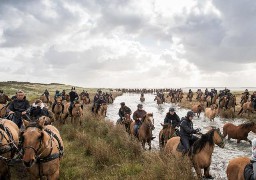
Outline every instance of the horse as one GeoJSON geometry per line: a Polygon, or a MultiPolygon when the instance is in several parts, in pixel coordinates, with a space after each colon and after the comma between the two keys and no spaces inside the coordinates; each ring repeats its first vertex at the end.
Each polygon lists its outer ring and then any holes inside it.
{"type": "Polygon", "coordinates": [[[204,109],[203,105],[201,104],[196,104],[191,107],[193,108],[191,108],[194,113],[196,113],[198,118],[199,118],[201,113],[204,109]]]}
{"type": "MultiPolygon", "coordinates": [[[[224,148],[225,144],[224,145],[224,140],[220,132],[220,129],[213,128],[206,133],[207,134],[202,134],[201,138],[199,139],[193,144],[190,152],[189,155],[191,159],[197,175],[200,180],[202,178],[201,169],[204,169],[204,175],[206,178],[211,177],[210,173],[209,172],[211,163],[211,159],[214,148],[214,144],[217,144],[219,147],[224,148]]],[[[177,147],[180,142],[180,137],[174,137],[168,140],[164,150],[167,154],[171,154],[177,158],[182,158],[182,152],[177,151],[177,147]]]]}
{"type": "Polygon", "coordinates": [[[237,139],[237,143],[240,143],[241,139],[242,140],[248,141],[251,145],[251,141],[246,137],[248,137],[248,133],[251,131],[255,133],[256,133],[256,124],[252,122],[247,123],[241,124],[237,126],[231,123],[226,123],[223,127],[223,133],[224,139],[227,135],[228,136],[228,140],[233,139],[237,139]]]}
{"type": "Polygon", "coordinates": [[[183,97],[183,92],[179,92],[177,96],[177,101],[180,102],[182,101],[183,97]]]}
{"type": "Polygon", "coordinates": [[[39,99],[44,103],[49,103],[50,107],[52,105],[53,101],[51,97],[52,96],[48,96],[48,101],[46,95],[44,94],[42,95],[41,95],[39,99]]]}
{"type": "Polygon", "coordinates": [[[155,101],[157,101],[157,105],[163,104],[163,100],[158,96],[156,96],[154,100],[155,101]]]}
{"type": "Polygon", "coordinates": [[[173,137],[176,136],[175,132],[175,128],[170,125],[169,123],[165,124],[161,124],[163,123],[160,124],[164,127],[163,128],[159,133],[159,146],[161,149],[164,148],[168,140],[173,137]]]}
{"type": "Polygon", "coordinates": [[[206,106],[208,107],[213,104],[216,104],[216,101],[218,97],[217,94],[215,94],[212,99],[212,102],[211,100],[211,96],[207,96],[206,101],[206,106]]]}
{"type": "Polygon", "coordinates": [[[69,94],[65,94],[65,98],[66,102],[70,102],[70,95],[69,94]]]}
{"type": "Polygon", "coordinates": [[[244,172],[246,165],[250,163],[250,159],[247,157],[237,157],[232,159],[231,159],[228,164],[226,171],[227,176],[228,180],[245,180],[244,173],[244,172]]]}
{"type": "Polygon", "coordinates": [[[72,114],[71,119],[71,123],[74,123],[72,124],[77,125],[77,123],[78,121],[81,127],[82,123],[81,119],[83,115],[83,111],[81,107],[81,104],[78,102],[73,105],[71,116],[72,114]]]}
{"type": "Polygon", "coordinates": [[[22,159],[25,166],[28,172],[32,175],[34,179],[43,178],[45,175],[48,180],[54,180],[59,179],[59,175],[60,161],[63,154],[64,147],[63,146],[63,142],[59,132],[54,126],[50,125],[44,125],[45,121],[40,118],[37,123],[29,122],[24,120],[24,124],[26,128],[20,135],[21,143],[23,150],[23,155],[22,159]]]}
{"type": "Polygon", "coordinates": [[[19,137],[19,129],[17,125],[13,122],[9,120],[5,119],[1,119],[0,124],[0,132],[1,136],[0,140],[1,144],[0,149],[0,179],[10,179],[10,171],[8,163],[8,161],[12,159],[17,151],[18,151],[19,137]]]}
{"type": "Polygon", "coordinates": [[[91,103],[90,102],[90,100],[87,96],[81,95],[80,98],[82,102],[83,105],[91,103]]]}
{"type": "Polygon", "coordinates": [[[127,133],[130,133],[130,125],[132,121],[130,115],[131,114],[125,114],[124,118],[122,119],[121,124],[124,125],[125,128],[127,133]]]}
{"type": "Polygon", "coordinates": [[[241,101],[240,102],[241,106],[244,106],[242,105],[248,101],[248,96],[245,95],[247,94],[243,94],[241,97],[241,101]]]}
{"type": "Polygon", "coordinates": [[[248,114],[249,117],[250,113],[249,115],[250,111],[252,114],[254,110],[252,103],[253,102],[247,102],[243,104],[241,109],[238,114],[238,115],[242,114],[241,115],[245,112],[249,113],[248,114]]]}
{"type": "MultiPolygon", "coordinates": [[[[147,113],[142,119],[142,123],[138,131],[138,138],[139,140],[142,144],[143,149],[145,150],[145,144],[147,141],[149,148],[150,151],[151,149],[151,145],[152,131],[154,128],[154,124],[153,113],[147,113]]],[[[130,134],[134,136],[135,136],[134,132],[134,128],[135,122],[134,120],[130,125],[130,134]]]]}
{"type": "Polygon", "coordinates": [[[196,100],[199,100],[197,101],[201,102],[201,97],[203,96],[203,92],[201,91],[196,93],[198,94],[197,95],[196,100]]]}
{"type": "Polygon", "coordinates": [[[0,118],[2,118],[6,116],[7,110],[7,105],[5,104],[0,104],[0,118]]]}
{"type": "Polygon", "coordinates": [[[193,92],[189,93],[187,95],[187,100],[191,102],[192,102],[193,94],[193,92]]]}
{"type": "MultiPolygon", "coordinates": [[[[107,109],[107,105],[108,104],[104,103],[102,104],[101,104],[98,111],[98,115],[105,117],[106,117],[107,109]]],[[[95,109],[96,111],[96,108],[95,109]]]]}
{"type": "Polygon", "coordinates": [[[236,100],[236,96],[234,95],[230,96],[230,97],[227,107],[229,108],[233,108],[235,113],[236,100]]]}
{"type": "Polygon", "coordinates": [[[216,104],[212,104],[210,107],[206,108],[205,107],[205,112],[204,116],[208,118],[209,118],[210,121],[214,121],[214,119],[218,113],[218,106],[216,104]]]}
{"type": "Polygon", "coordinates": [[[65,110],[63,110],[62,97],[57,97],[56,100],[56,104],[53,110],[53,112],[55,116],[56,121],[60,121],[62,116],[62,112],[65,110]]]}

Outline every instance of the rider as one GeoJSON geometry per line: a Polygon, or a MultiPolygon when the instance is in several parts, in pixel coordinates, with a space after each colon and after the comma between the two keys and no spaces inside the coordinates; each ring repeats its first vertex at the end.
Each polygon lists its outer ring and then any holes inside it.
{"type": "MultiPolygon", "coordinates": [[[[245,97],[245,101],[243,102],[247,102],[249,98],[250,93],[249,93],[248,89],[245,89],[244,93],[243,94],[245,97]]],[[[241,101],[242,103],[242,98],[241,101]]]]}
{"type": "Polygon", "coordinates": [[[147,113],[144,109],[143,111],[143,106],[142,104],[138,104],[137,107],[138,108],[133,114],[133,119],[135,120],[134,131],[135,136],[138,137],[138,130],[140,126],[142,123],[142,119],[147,113]]]}
{"type": "Polygon", "coordinates": [[[94,97],[94,100],[92,108],[92,112],[94,112],[94,109],[97,104],[96,102],[98,101],[100,96],[102,96],[102,91],[98,89],[97,92],[94,97]]]}
{"type": "Polygon", "coordinates": [[[165,118],[164,120],[164,124],[167,124],[168,123],[174,128],[180,125],[180,119],[178,115],[176,113],[174,108],[169,108],[169,112],[167,113],[165,118]]]}
{"type": "Polygon", "coordinates": [[[131,115],[132,112],[130,108],[125,105],[125,102],[121,102],[120,104],[121,106],[119,110],[119,114],[118,112],[120,118],[117,120],[117,123],[121,123],[121,122],[125,116],[127,114],[131,115]]]}
{"type": "Polygon", "coordinates": [[[251,96],[251,100],[252,104],[254,110],[256,110],[256,92],[255,90],[251,96]]]}
{"type": "Polygon", "coordinates": [[[102,95],[100,96],[99,97],[95,103],[96,107],[96,113],[98,113],[98,111],[101,105],[107,102],[105,101],[103,96],[102,95]]]}
{"type": "Polygon", "coordinates": [[[228,107],[228,106],[230,99],[232,95],[232,94],[228,88],[226,91],[226,99],[227,97],[226,101],[227,99],[225,106],[226,110],[228,107]]]}
{"type": "Polygon", "coordinates": [[[45,96],[47,100],[47,104],[49,101],[49,91],[46,89],[42,95],[46,95],[45,96]]]}
{"type": "Polygon", "coordinates": [[[29,113],[31,120],[38,120],[41,116],[45,116],[50,117],[49,111],[48,110],[44,105],[41,100],[39,100],[39,99],[35,101],[29,109],[28,113],[29,113]]]}
{"type": "Polygon", "coordinates": [[[11,101],[11,99],[5,94],[4,94],[3,90],[0,90],[0,104],[5,104],[8,102],[6,101],[11,101]]]}
{"type": "Polygon", "coordinates": [[[66,100],[66,93],[64,89],[61,94],[62,96],[62,100],[66,100]]]}
{"type": "Polygon", "coordinates": [[[19,128],[21,128],[22,124],[22,115],[26,115],[28,110],[29,110],[30,104],[29,106],[29,102],[25,97],[25,93],[21,90],[20,89],[17,93],[17,98],[12,101],[8,107],[8,113],[10,116],[9,118],[15,123],[16,123],[19,128]]]}
{"type": "Polygon", "coordinates": [[[194,115],[193,111],[188,111],[186,117],[182,118],[182,120],[180,124],[180,134],[181,142],[184,147],[183,155],[187,153],[189,150],[191,145],[198,139],[197,137],[192,134],[194,134],[198,133],[200,130],[199,128],[195,129],[193,128],[193,124],[192,120],[194,116],[194,115]]]}
{"type": "MultiPolygon", "coordinates": [[[[72,87],[71,90],[71,92],[69,92],[70,100],[70,104],[69,109],[70,115],[71,113],[73,108],[74,102],[75,100],[79,99],[79,97],[77,93],[76,92],[75,87],[72,87]]],[[[83,106],[80,107],[83,109],[83,106]]]]}

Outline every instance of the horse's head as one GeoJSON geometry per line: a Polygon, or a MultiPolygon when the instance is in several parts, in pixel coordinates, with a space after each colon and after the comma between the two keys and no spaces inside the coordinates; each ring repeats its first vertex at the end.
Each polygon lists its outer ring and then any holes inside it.
{"type": "Polygon", "coordinates": [[[213,138],[215,145],[216,143],[219,147],[224,148],[225,145],[223,136],[222,136],[219,128],[215,129],[217,128],[212,128],[212,129],[214,132],[213,138]]]}
{"type": "Polygon", "coordinates": [[[44,120],[41,120],[36,123],[32,124],[26,121],[24,121],[25,126],[26,128],[24,132],[21,132],[20,137],[22,145],[23,151],[23,161],[24,165],[28,168],[32,167],[36,161],[38,157],[42,151],[42,147],[44,139],[45,133],[43,130],[44,124],[44,120]]]}
{"type": "Polygon", "coordinates": [[[154,122],[153,113],[150,113],[146,114],[142,120],[142,122],[146,123],[146,124],[150,129],[154,130],[155,126],[154,128],[154,122]]]}

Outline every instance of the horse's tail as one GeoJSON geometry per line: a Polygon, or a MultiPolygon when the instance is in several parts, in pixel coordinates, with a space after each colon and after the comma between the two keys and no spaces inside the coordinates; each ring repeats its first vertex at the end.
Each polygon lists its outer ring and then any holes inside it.
{"type": "Polygon", "coordinates": [[[243,111],[243,106],[240,111],[239,110],[238,115],[240,115],[243,111]]]}

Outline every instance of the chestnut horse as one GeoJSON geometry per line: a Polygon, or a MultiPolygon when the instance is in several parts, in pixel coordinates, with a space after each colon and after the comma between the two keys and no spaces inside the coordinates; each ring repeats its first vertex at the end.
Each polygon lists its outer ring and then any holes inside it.
{"type": "Polygon", "coordinates": [[[25,131],[20,134],[21,142],[24,152],[23,158],[23,162],[28,172],[36,179],[45,177],[49,180],[54,180],[59,179],[59,175],[60,161],[63,154],[63,142],[60,136],[59,132],[54,126],[50,125],[44,126],[45,121],[43,119],[39,119],[38,123],[29,123],[28,121],[24,121],[25,127],[26,127],[25,131]]]}
{"type": "Polygon", "coordinates": [[[48,100],[49,98],[48,102],[47,99],[45,95],[41,95],[39,99],[44,103],[49,103],[50,107],[52,105],[53,101],[52,97],[50,96],[48,96],[48,100]]]}
{"type": "Polygon", "coordinates": [[[206,101],[206,106],[208,107],[213,104],[216,104],[216,101],[218,97],[217,94],[215,94],[212,99],[212,102],[211,100],[211,96],[207,96],[206,101]]]}
{"type": "Polygon", "coordinates": [[[0,104],[0,118],[2,118],[6,116],[7,105],[5,104],[0,104]]]}
{"type": "Polygon", "coordinates": [[[57,97],[56,100],[56,105],[54,107],[53,112],[55,116],[56,121],[60,121],[62,116],[63,107],[62,102],[62,97],[57,97]]]}
{"type": "Polygon", "coordinates": [[[242,106],[242,107],[238,114],[238,115],[242,114],[241,115],[246,112],[247,112],[249,117],[251,111],[252,114],[254,110],[252,103],[253,102],[245,102],[242,106]]]}
{"type": "MultiPolygon", "coordinates": [[[[107,109],[107,105],[108,104],[104,103],[102,104],[101,104],[98,111],[98,115],[105,117],[106,117],[107,109]]],[[[96,108],[95,109],[96,111],[96,108]]]]}
{"type": "Polygon", "coordinates": [[[81,104],[78,102],[74,104],[72,110],[71,123],[74,123],[72,124],[77,125],[77,123],[78,121],[81,127],[82,121],[83,111],[81,107],[81,104]]]}
{"type": "Polygon", "coordinates": [[[83,104],[83,105],[91,103],[90,102],[90,101],[88,97],[83,95],[81,95],[80,98],[83,104]]]}
{"type": "Polygon", "coordinates": [[[13,122],[9,120],[5,119],[1,119],[0,124],[0,132],[1,136],[0,140],[1,144],[0,149],[0,179],[10,179],[10,170],[8,164],[8,160],[10,160],[13,158],[14,154],[18,149],[17,147],[19,142],[19,129],[17,125],[13,122]]]}
{"type": "MultiPolygon", "coordinates": [[[[204,175],[206,178],[211,177],[211,176],[209,172],[211,163],[211,159],[214,148],[214,144],[217,144],[219,147],[224,148],[225,144],[219,128],[218,129],[212,128],[212,129],[207,132],[207,133],[202,135],[202,137],[195,142],[192,146],[190,154],[192,162],[197,174],[198,178],[200,179],[202,178],[201,169],[204,169],[204,175]]],[[[180,137],[173,137],[167,141],[167,143],[165,147],[165,152],[173,155],[177,158],[182,158],[182,152],[177,151],[177,147],[180,142],[180,137]]]]}
{"type": "MultiPolygon", "coordinates": [[[[153,113],[147,113],[142,119],[142,123],[138,131],[138,138],[139,140],[142,144],[143,149],[145,149],[145,144],[147,141],[149,148],[149,150],[151,150],[151,146],[152,130],[154,130],[154,124],[153,113]]],[[[130,134],[134,136],[135,136],[134,132],[134,128],[135,122],[134,120],[130,125],[130,134]]]]}
{"type": "Polygon", "coordinates": [[[175,128],[170,125],[169,123],[165,124],[161,124],[163,123],[160,124],[164,127],[163,128],[159,133],[159,146],[160,148],[164,148],[168,140],[173,137],[176,136],[175,132],[175,128]]]}
{"type": "Polygon", "coordinates": [[[224,139],[227,135],[228,136],[228,140],[233,139],[237,139],[237,143],[240,143],[241,139],[242,140],[248,141],[251,145],[251,141],[246,137],[248,137],[248,133],[251,131],[255,133],[256,133],[256,124],[252,122],[248,123],[241,124],[237,126],[231,123],[226,123],[223,127],[223,133],[224,139]]]}
{"type": "Polygon", "coordinates": [[[227,177],[228,180],[245,180],[244,175],[245,166],[250,163],[250,159],[247,157],[236,157],[238,158],[234,158],[229,161],[226,171],[227,177]]]}
{"type": "Polygon", "coordinates": [[[157,105],[163,104],[163,100],[158,96],[156,96],[154,100],[155,101],[157,101],[157,105]]]}
{"type": "Polygon", "coordinates": [[[130,115],[131,114],[125,114],[124,118],[122,119],[121,124],[124,125],[125,128],[127,133],[130,133],[130,125],[132,121],[130,115]]]}

